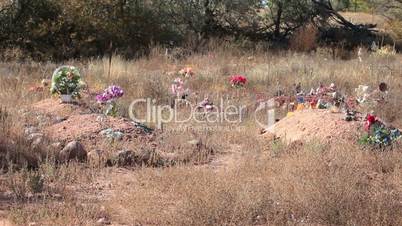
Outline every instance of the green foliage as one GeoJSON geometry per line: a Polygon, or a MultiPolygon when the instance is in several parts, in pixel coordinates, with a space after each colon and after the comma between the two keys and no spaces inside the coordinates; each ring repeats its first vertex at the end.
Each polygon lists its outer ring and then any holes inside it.
{"type": "Polygon", "coordinates": [[[108,116],[117,117],[119,112],[119,110],[116,102],[115,101],[111,101],[107,103],[107,106],[105,110],[104,114],[108,116]]]}
{"type": "Polygon", "coordinates": [[[364,10],[374,8],[389,15],[402,15],[394,4],[402,5],[401,1],[379,0],[264,0],[148,0],[19,0],[0,3],[0,50],[15,49],[22,51],[21,55],[38,60],[62,60],[85,57],[97,57],[116,53],[128,57],[134,57],[147,54],[151,45],[160,44],[164,46],[181,45],[190,38],[194,45],[192,50],[197,50],[199,44],[210,38],[229,36],[237,38],[247,38],[251,40],[280,40],[287,39],[295,30],[308,24],[318,18],[321,20],[329,18],[327,10],[322,10],[322,5],[326,8],[338,10],[364,10]]]}
{"type": "Polygon", "coordinates": [[[393,19],[402,20],[402,0],[367,0],[368,4],[376,13],[381,14],[389,18],[393,19]]]}
{"type": "Polygon", "coordinates": [[[355,11],[366,11],[370,9],[370,1],[364,0],[349,0],[349,6],[347,8],[348,10],[355,11]]]}
{"type": "Polygon", "coordinates": [[[17,47],[32,55],[34,59],[60,60],[64,59],[104,55],[115,51],[128,56],[133,56],[143,54],[146,48],[154,42],[161,42],[165,40],[176,39],[177,34],[172,30],[172,26],[166,26],[166,18],[160,16],[159,11],[155,9],[156,5],[134,0],[120,0],[116,1],[104,0],[37,0],[33,1],[27,0],[19,0],[18,4],[8,5],[0,9],[0,48],[6,48],[17,47]]]}

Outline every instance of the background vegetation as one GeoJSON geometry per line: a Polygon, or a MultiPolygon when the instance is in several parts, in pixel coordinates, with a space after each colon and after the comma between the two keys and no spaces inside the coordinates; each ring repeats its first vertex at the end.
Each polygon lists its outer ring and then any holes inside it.
{"type": "MultiPolygon", "coordinates": [[[[170,48],[179,46],[184,47],[191,46],[191,51],[198,51],[210,38],[224,38],[234,40],[246,40],[262,42],[268,47],[287,47],[289,39],[295,31],[305,26],[312,24],[319,29],[320,41],[327,45],[327,38],[334,42],[343,42],[342,38],[336,37],[327,31],[340,26],[355,35],[370,28],[365,26],[356,26],[348,22],[336,12],[341,11],[364,11],[384,15],[392,22],[390,27],[395,29],[394,39],[401,39],[400,23],[402,2],[398,0],[274,0],[267,1],[259,0],[232,1],[227,0],[70,0],[0,0],[0,46],[3,58],[30,58],[38,60],[62,60],[74,58],[97,57],[112,53],[116,53],[130,58],[144,55],[149,53],[150,47],[156,44],[170,48]]],[[[372,39],[360,41],[352,44],[371,44],[372,39]]],[[[365,38],[370,37],[367,32],[363,32],[365,38]]]]}

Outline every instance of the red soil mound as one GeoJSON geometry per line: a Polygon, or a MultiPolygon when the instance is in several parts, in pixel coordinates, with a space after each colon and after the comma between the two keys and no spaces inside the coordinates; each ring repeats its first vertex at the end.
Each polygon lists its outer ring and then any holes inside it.
{"type": "Polygon", "coordinates": [[[102,115],[98,114],[83,114],[81,115],[72,115],[65,120],[61,122],[50,126],[45,129],[45,133],[49,136],[47,137],[57,140],[61,140],[65,141],[70,140],[96,137],[103,130],[108,128],[125,133],[129,133],[134,130],[134,126],[129,122],[123,119],[119,119],[110,117],[106,117],[102,115]]]}
{"type": "Polygon", "coordinates": [[[39,113],[53,116],[66,117],[67,117],[73,114],[76,114],[82,110],[79,105],[69,104],[64,104],[60,103],[60,100],[51,98],[53,99],[46,99],[36,103],[31,106],[33,109],[39,113]]]}
{"type": "Polygon", "coordinates": [[[327,110],[304,110],[294,112],[294,114],[286,117],[275,124],[273,132],[275,136],[280,138],[289,143],[296,141],[305,141],[309,142],[311,141],[330,142],[340,140],[344,140],[352,143],[356,142],[362,127],[360,122],[348,122],[343,119],[343,113],[332,113],[327,110]]]}
{"type": "Polygon", "coordinates": [[[41,115],[46,115],[46,123],[42,123],[42,126],[38,129],[42,132],[53,142],[59,142],[66,143],[75,140],[80,141],[87,149],[94,148],[100,143],[101,143],[110,139],[105,135],[100,132],[106,129],[110,129],[114,132],[120,132],[123,134],[120,140],[129,141],[138,137],[141,141],[148,142],[152,140],[152,136],[139,127],[134,125],[131,121],[121,118],[117,118],[106,116],[102,114],[93,113],[85,104],[64,104],[56,99],[46,99],[32,105],[30,110],[35,113],[34,116],[41,115]]]}

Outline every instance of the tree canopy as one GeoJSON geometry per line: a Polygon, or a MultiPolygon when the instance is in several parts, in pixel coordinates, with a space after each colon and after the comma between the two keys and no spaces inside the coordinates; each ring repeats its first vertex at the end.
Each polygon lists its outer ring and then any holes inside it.
{"type": "Polygon", "coordinates": [[[398,7],[402,4],[401,0],[299,0],[122,0],[2,0],[0,6],[0,49],[16,47],[26,52],[34,58],[58,60],[62,59],[97,56],[101,56],[111,51],[115,51],[132,58],[144,54],[152,44],[171,45],[180,45],[190,36],[200,40],[230,36],[236,38],[247,38],[251,40],[266,41],[286,41],[295,30],[308,24],[314,24],[322,29],[329,25],[328,20],[332,19],[339,25],[351,30],[368,29],[351,23],[341,16],[338,11],[353,8],[363,9],[371,7],[390,16],[398,17],[398,7]]]}

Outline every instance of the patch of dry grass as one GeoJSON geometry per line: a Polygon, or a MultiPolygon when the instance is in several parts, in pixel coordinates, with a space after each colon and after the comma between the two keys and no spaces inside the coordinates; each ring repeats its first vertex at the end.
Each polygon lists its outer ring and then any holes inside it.
{"type": "Polygon", "coordinates": [[[32,204],[28,206],[21,208],[16,207],[12,209],[10,218],[15,224],[20,225],[27,225],[30,223],[35,223],[40,222],[40,225],[49,225],[47,226],[56,225],[96,225],[97,220],[105,216],[103,212],[99,210],[99,205],[95,203],[85,204],[79,203],[75,200],[72,201],[56,202],[48,201],[38,204],[32,204]]]}
{"type": "Polygon", "coordinates": [[[24,169],[17,171],[9,171],[4,177],[5,191],[11,192],[10,209],[9,218],[18,225],[27,225],[34,222],[43,225],[94,225],[98,219],[108,216],[104,209],[103,210],[98,200],[91,197],[92,192],[86,192],[91,189],[95,190],[98,188],[92,185],[93,181],[99,174],[98,169],[85,166],[81,164],[73,164],[57,166],[52,163],[44,163],[40,165],[38,170],[34,171],[24,169]]]}
{"type": "Polygon", "coordinates": [[[147,169],[137,173],[138,183],[130,184],[131,188],[122,193],[108,204],[112,213],[124,207],[125,213],[120,220],[121,222],[154,225],[251,225],[255,224],[278,225],[297,224],[304,223],[308,225],[398,225],[402,222],[401,189],[400,184],[401,150],[383,153],[363,152],[354,146],[346,150],[342,145],[327,147],[313,144],[295,148],[290,152],[289,147],[283,146],[279,151],[281,155],[273,157],[264,153],[245,157],[228,169],[218,171],[207,167],[203,168],[178,167],[163,170],[147,169]]]}

